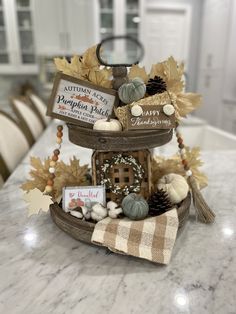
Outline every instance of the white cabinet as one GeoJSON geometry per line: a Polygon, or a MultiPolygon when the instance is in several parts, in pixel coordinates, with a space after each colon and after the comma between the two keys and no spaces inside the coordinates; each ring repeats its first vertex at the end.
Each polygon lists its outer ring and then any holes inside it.
{"type": "Polygon", "coordinates": [[[56,54],[60,52],[61,54],[65,54],[65,36],[64,32],[65,26],[65,19],[63,19],[63,8],[62,10],[63,0],[39,0],[41,1],[35,0],[33,2],[33,6],[35,29],[35,41],[37,54],[45,55],[49,52],[52,54],[56,54]]]}
{"type": "Polygon", "coordinates": [[[97,39],[95,28],[97,15],[96,4],[97,0],[72,0],[68,1],[64,0],[34,0],[35,37],[37,54],[49,56],[58,55],[71,55],[76,53],[79,54],[83,52],[89,47],[95,44],[97,39]]]}
{"type": "MultiPolygon", "coordinates": [[[[108,37],[112,36],[125,35],[129,35],[135,38],[139,38],[139,29],[140,15],[139,0],[99,0],[99,21],[98,27],[99,33],[98,35],[99,41],[108,37]]],[[[132,63],[137,52],[135,46],[127,40],[127,42],[117,41],[113,47],[112,42],[107,51],[107,60],[109,55],[116,55],[115,60],[117,57],[117,55],[126,55],[125,59],[127,63],[132,63]]]]}
{"type": "Polygon", "coordinates": [[[1,74],[11,74],[34,73],[37,71],[34,46],[34,25],[32,17],[32,11],[31,0],[0,0],[0,70],[1,74]]]}

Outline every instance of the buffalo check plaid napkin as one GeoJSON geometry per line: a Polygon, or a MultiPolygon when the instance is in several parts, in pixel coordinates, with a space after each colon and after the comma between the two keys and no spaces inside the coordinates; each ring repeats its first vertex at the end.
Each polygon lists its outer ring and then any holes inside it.
{"type": "Polygon", "coordinates": [[[121,219],[114,219],[107,217],[96,224],[92,237],[92,243],[107,247],[112,251],[118,253],[130,255],[149,260],[153,262],[164,264],[168,264],[170,260],[172,251],[175,241],[178,228],[178,218],[177,211],[175,208],[157,217],[146,218],[145,220],[137,221],[132,221],[127,218],[121,219]]]}

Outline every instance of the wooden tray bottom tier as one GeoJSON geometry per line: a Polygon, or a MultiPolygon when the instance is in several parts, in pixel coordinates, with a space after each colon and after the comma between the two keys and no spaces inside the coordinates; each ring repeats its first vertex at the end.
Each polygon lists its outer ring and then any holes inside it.
{"type": "MultiPolygon", "coordinates": [[[[95,224],[90,222],[83,221],[69,214],[64,212],[60,206],[56,202],[50,206],[51,216],[55,224],[62,230],[77,240],[79,240],[91,244],[91,240],[92,234],[94,230],[95,224]]],[[[190,192],[186,199],[182,201],[179,207],[177,208],[179,220],[179,229],[183,226],[189,215],[189,211],[191,203],[191,197],[190,192]]]]}
{"type": "Polygon", "coordinates": [[[151,130],[128,131],[118,132],[98,131],[72,124],[68,123],[67,124],[69,132],[69,140],[73,143],[82,147],[103,151],[113,151],[115,152],[120,151],[139,150],[148,149],[156,147],[161,146],[169,142],[172,139],[173,129],[151,130]]]}

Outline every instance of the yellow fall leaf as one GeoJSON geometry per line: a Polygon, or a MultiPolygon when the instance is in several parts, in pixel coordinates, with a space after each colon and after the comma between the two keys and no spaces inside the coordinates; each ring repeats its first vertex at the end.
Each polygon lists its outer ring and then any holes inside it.
{"type": "Polygon", "coordinates": [[[148,76],[146,72],[145,67],[141,67],[138,65],[133,65],[130,69],[130,70],[128,74],[129,79],[133,79],[137,77],[141,78],[145,83],[148,81],[148,76]]]}
{"type": "Polygon", "coordinates": [[[151,71],[149,75],[150,78],[154,78],[156,76],[160,76],[166,82],[168,91],[175,93],[179,93],[183,91],[184,83],[182,79],[184,68],[183,64],[179,65],[178,64],[176,60],[172,57],[171,57],[166,60],[166,61],[152,65],[151,71]]]}
{"type": "Polygon", "coordinates": [[[89,81],[95,84],[96,85],[102,86],[107,88],[111,88],[112,86],[112,81],[110,80],[109,79],[111,75],[111,70],[109,69],[103,68],[105,69],[97,70],[93,70],[93,69],[89,71],[88,76],[89,81]]]}
{"type": "Polygon", "coordinates": [[[44,191],[46,186],[49,174],[48,170],[49,168],[50,159],[49,157],[43,161],[41,161],[41,159],[37,157],[31,157],[30,159],[30,163],[33,169],[31,169],[29,173],[32,179],[33,180],[28,180],[23,184],[21,185],[21,189],[25,190],[23,191],[28,191],[37,188],[42,192],[44,191]]]}
{"type": "Polygon", "coordinates": [[[62,192],[63,187],[68,186],[74,186],[87,185],[88,181],[86,176],[88,172],[88,165],[86,165],[80,166],[80,161],[74,157],[72,158],[74,159],[70,159],[70,163],[68,165],[66,164],[62,161],[59,162],[56,169],[56,177],[54,181],[54,189],[55,197],[57,198],[62,192]]]}
{"type": "Polygon", "coordinates": [[[177,117],[184,117],[191,112],[201,105],[202,98],[200,94],[192,93],[180,93],[177,95],[176,104],[177,108],[176,113],[177,117]]]}
{"type": "Polygon", "coordinates": [[[98,60],[96,55],[96,51],[97,45],[94,46],[86,50],[84,54],[83,53],[82,62],[83,70],[92,70],[90,69],[98,70],[100,66],[100,64],[98,60]]]}
{"type": "Polygon", "coordinates": [[[73,76],[73,74],[74,74],[70,64],[66,59],[67,58],[54,58],[54,62],[56,67],[58,71],[62,71],[65,74],[73,76]]]}

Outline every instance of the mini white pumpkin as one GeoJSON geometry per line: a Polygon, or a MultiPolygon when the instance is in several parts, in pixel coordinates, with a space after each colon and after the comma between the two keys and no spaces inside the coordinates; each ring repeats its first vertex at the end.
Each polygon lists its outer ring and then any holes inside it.
{"type": "Polygon", "coordinates": [[[103,119],[97,120],[94,124],[93,129],[95,130],[112,131],[122,131],[122,126],[118,119],[113,119],[107,118],[109,119],[103,119]]]}
{"type": "Polygon", "coordinates": [[[134,79],[129,82],[130,83],[125,83],[119,87],[118,92],[119,97],[122,102],[126,104],[133,103],[131,102],[137,101],[144,97],[144,96],[146,92],[146,86],[142,79],[140,78],[134,78],[134,79]]]}
{"type": "Polygon", "coordinates": [[[161,189],[163,190],[167,193],[170,200],[173,204],[177,204],[181,202],[182,200],[186,198],[189,191],[189,186],[185,178],[179,174],[171,173],[172,174],[165,175],[159,180],[157,184],[157,188],[160,190],[161,189]]]}

